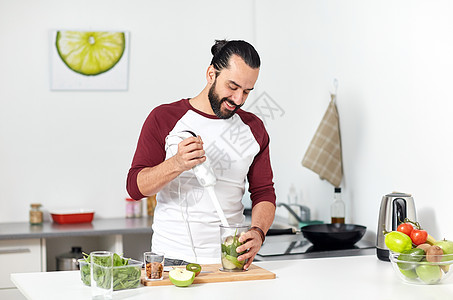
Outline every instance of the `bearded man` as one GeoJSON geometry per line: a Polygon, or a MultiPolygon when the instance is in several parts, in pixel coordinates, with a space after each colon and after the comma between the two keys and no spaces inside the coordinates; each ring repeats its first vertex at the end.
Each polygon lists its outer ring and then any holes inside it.
{"type": "Polygon", "coordinates": [[[220,234],[219,227],[221,220],[209,195],[195,177],[192,168],[206,161],[207,156],[217,179],[214,189],[221,207],[229,224],[242,224],[245,220],[242,200],[247,180],[252,204],[252,217],[250,230],[241,236],[239,241],[244,243],[235,250],[239,253],[247,251],[238,257],[239,261],[246,261],[244,269],[248,268],[264,242],[265,235],[274,220],[276,199],[269,153],[269,137],[263,123],[257,116],[241,109],[249,94],[253,90],[259,74],[261,60],[254,47],[247,42],[239,40],[217,40],[211,49],[213,57],[206,73],[207,86],[195,97],[184,99],[154,108],[144,123],[138,142],[137,147],[127,179],[127,189],[130,196],[137,200],[156,194],[157,204],[155,208],[153,223],[152,252],[164,252],[166,259],[166,265],[176,265],[194,262],[202,264],[220,263],[220,234]],[[174,142],[174,137],[181,136],[181,132],[197,133],[192,136],[174,142]]]}

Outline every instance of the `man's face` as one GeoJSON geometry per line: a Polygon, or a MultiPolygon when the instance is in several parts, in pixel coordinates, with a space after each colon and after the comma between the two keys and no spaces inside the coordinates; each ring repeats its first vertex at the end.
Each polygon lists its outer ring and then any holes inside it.
{"type": "Polygon", "coordinates": [[[240,107],[244,104],[249,93],[253,89],[259,73],[259,69],[253,69],[247,65],[245,63],[239,56],[233,55],[230,59],[228,68],[222,69],[220,73],[215,78],[209,90],[208,97],[213,111],[218,118],[227,119],[233,116],[240,107]]]}
{"type": "Polygon", "coordinates": [[[220,98],[217,92],[215,91],[216,89],[217,77],[209,90],[208,97],[213,111],[217,117],[223,119],[227,119],[233,116],[234,114],[242,105],[237,105],[231,100],[230,100],[226,97],[220,98]],[[223,102],[228,108],[233,108],[232,110],[224,109],[223,111],[221,107],[222,107],[223,102]]]}

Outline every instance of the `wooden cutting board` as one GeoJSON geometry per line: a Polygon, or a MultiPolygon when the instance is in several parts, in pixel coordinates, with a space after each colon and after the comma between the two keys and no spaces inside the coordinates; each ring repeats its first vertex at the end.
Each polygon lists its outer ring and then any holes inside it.
{"type": "MultiPolygon", "coordinates": [[[[260,267],[256,266],[252,264],[247,271],[239,272],[228,272],[220,271],[221,264],[207,264],[202,266],[202,272],[194,280],[193,284],[206,283],[218,282],[241,281],[254,280],[271,279],[275,279],[276,275],[273,273],[260,267]],[[209,271],[213,273],[203,273],[203,271],[209,271]]],[[[145,280],[145,271],[146,270],[142,269],[141,283],[145,286],[153,286],[172,285],[171,281],[170,281],[168,276],[168,272],[164,272],[164,277],[162,280],[154,281],[149,281],[145,280]]]]}

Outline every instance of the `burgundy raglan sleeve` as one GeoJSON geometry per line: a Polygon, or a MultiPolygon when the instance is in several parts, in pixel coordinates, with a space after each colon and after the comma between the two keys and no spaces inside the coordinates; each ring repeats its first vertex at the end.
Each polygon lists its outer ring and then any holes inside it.
{"type": "Polygon", "coordinates": [[[269,136],[261,120],[258,119],[253,122],[252,131],[260,146],[260,152],[256,155],[252,164],[249,170],[248,177],[250,197],[252,201],[252,207],[263,201],[267,201],[273,203],[275,206],[276,198],[273,180],[273,173],[270,161],[269,142],[270,144],[269,136]]]}
{"type": "Polygon", "coordinates": [[[126,187],[129,194],[133,199],[138,200],[145,197],[140,191],[138,187],[137,180],[138,173],[143,169],[147,167],[152,167],[157,165],[165,160],[165,136],[162,136],[162,128],[160,128],[157,117],[158,113],[158,109],[154,109],[149,115],[145,121],[141,131],[131,166],[128,173],[126,187]]]}

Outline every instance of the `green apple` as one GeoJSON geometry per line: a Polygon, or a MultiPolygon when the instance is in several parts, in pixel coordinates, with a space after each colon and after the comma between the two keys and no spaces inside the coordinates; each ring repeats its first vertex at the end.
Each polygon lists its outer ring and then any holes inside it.
{"type": "Polygon", "coordinates": [[[418,276],[415,270],[416,269],[412,269],[406,270],[400,269],[400,272],[406,277],[410,279],[416,279],[418,276]]]}
{"type": "MultiPolygon", "coordinates": [[[[453,261],[453,242],[448,240],[444,240],[446,239],[435,242],[436,243],[433,244],[438,246],[443,250],[444,254],[442,261],[453,261]]],[[[446,273],[448,272],[450,268],[450,264],[443,264],[445,265],[441,265],[442,270],[446,273]]]]}
{"type": "Polygon", "coordinates": [[[434,284],[440,281],[440,280],[442,276],[442,272],[439,266],[426,263],[427,264],[420,264],[420,265],[416,267],[416,273],[420,278],[421,280],[427,284],[434,284]]]}
{"type": "Polygon", "coordinates": [[[182,268],[173,268],[169,273],[169,278],[172,283],[176,286],[181,287],[185,287],[190,286],[193,282],[195,278],[195,273],[182,268]]]}
{"type": "Polygon", "coordinates": [[[245,261],[238,261],[236,257],[229,255],[224,255],[222,252],[222,265],[224,269],[229,270],[242,270],[244,265],[245,261]]]}
{"type": "Polygon", "coordinates": [[[398,261],[401,261],[397,263],[398,267],[402,270],[409,270],[414,268],[414,264],[410,262],[417,262],[421,261],[424,256],[425,252],[423,249],[417,248],[412,248],[414,249],[404,250],[398,257],[398,261]]]}
{"type": "Polygon", "coordinates": [[[388,232],[385,236],[384,242],[388,249],[394,252],[401,253],[406,250],[408,250],[412,249],[412,242],[411,238],[407,235],[401,232],[397,231],[388,232]]]}
{"type": "Polygon", "coordinates": [[[443,250],[444,254],[453,254],[453,241],[445,240],[446,239],[442,240],[441,240],[434,243],[434,245],[436,245],[438,246],[443,250]]]}

